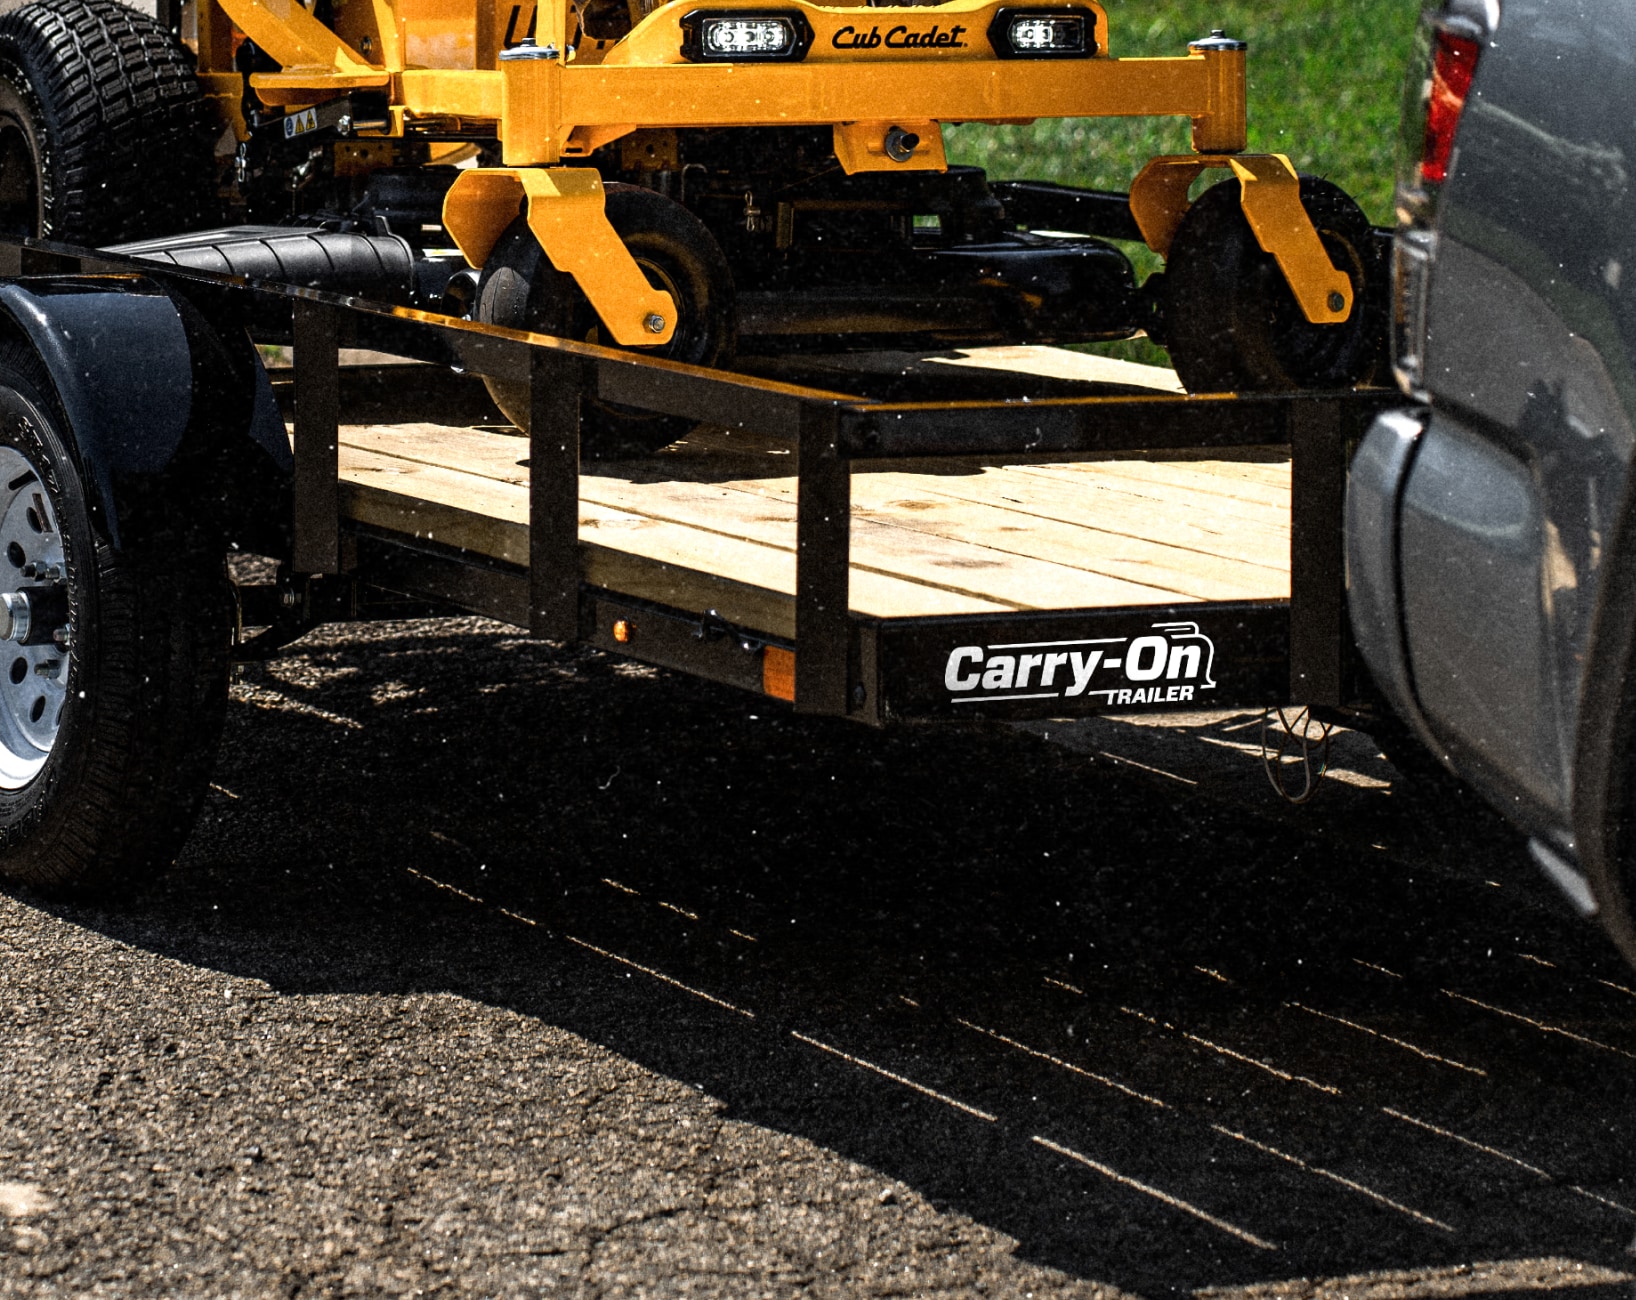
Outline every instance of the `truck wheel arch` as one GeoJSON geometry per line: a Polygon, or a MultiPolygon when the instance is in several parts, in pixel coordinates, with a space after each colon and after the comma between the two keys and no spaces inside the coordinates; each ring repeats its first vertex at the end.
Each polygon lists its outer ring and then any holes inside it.
{"type": "Polygon", "coordinates": [[[1596,609],[1586,647],[1573,754],[1572,789],[1573,851],[1594,895],[1603,927],[1626,958],[1636,965],[1636,918],[1631,915],[1636,888],[1636,678],[1636,522],[1636,500],[1627,499],[1611,541],[1596,598],[1596,609]]]}

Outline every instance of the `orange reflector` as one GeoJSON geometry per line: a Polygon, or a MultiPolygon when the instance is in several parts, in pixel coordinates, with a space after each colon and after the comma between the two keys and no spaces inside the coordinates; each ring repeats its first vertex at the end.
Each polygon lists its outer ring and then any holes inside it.
{"type": "Polygon", "coordinates": [[[631,625],[627,620],[621,619],[615,621],[612,626],[612,631],[615,641],[622,644],[631,642],[633,635],[633,630],[631,625]]]}
{"type": "Polygon", "coordinates": [[[767,695],[793,703],[795,696],[795,656],[793,651],[775,646],[766,646],[763,651],[763,691],[767,695]]]}

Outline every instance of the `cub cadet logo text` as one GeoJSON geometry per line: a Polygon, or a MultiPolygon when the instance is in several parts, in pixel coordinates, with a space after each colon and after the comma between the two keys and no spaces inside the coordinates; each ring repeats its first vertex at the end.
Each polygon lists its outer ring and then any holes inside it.
{"type": "Polygon", "coordinates": [[[887,49],[965,48],[967,43],[959,38],[969,29],[959,25],[944,31],[937,23],[928,30],[916,32],[903,25],[894,26],[882,37],[875,25],[867,33],[859,31],[851,25],[843,26],[832,36],[832,47],[839,49],[875,49],[884,45],[887,49]]]}
{"type": "Polygon", "coordinates": [[[956,704],[980,701],[1099,697],[1109,706],[1193,701],[1198,690],[1213,689],[1213,643],[1193,622],[1152,624],[1163,635],[957,647],[948,655],[944,681],[956,704]]]}

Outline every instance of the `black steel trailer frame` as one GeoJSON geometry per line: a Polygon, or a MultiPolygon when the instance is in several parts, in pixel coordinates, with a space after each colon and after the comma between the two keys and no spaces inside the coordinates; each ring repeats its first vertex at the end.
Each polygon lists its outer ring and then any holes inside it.
{"type": "MultiPolygon", "coordinates": [[[[1106,711],[1306,706],[1342,712],[1370,709],[1371,692],[1353,654],[1346,602],[1342,521],[1348,457],[1377,411],[1401,398],[1389,389],[1270,395],[1100,396],[930,402],[880,401],[667,361],[294,287],[245,281],[36,241],[0,246],[0,276],[137,276],[294,345],[293,543],[288,566],[299,582],[304,625],[358,615],[359,601],[335,596],[337,581],[493,617],[554,641],[576,642],[713,680],[767,692],[769,654],[792,668],[794,710],[879,724],[896,719],[1065,716],[1106,711]],[[880,619],[849,607],[851,473],[860,463],[1235,448],[1287,445],[1292,463],[1290,599],[880,619]],[[578,549],[581,400],[591,397],[783,440],[796,455],[797,540],[794,638],[730,624],[708,611],[668,608],[585,583],[578,549]],[[526,568],[342,521],[340,505],[341,348],[369,348],[530,386],[529,562],[526,568]],[[1030,651],[1019,655],[1021,685],[1003,670],[1004,687],[968,685],[994,650],[1030,651]]],[[[277,621],[271,591],[244,593],[246,624],[277,621]]]]}

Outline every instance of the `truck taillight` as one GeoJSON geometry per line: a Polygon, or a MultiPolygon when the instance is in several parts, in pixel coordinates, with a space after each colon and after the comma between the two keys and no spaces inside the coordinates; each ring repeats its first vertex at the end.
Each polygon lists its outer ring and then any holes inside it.
{"type": "Polygon", "coordinates": [[[1478,41],[1445,29],[1435,32],[1432,74],[1421,163],[1421,176],[1426,181],[1439,184],[1446,180],[1456,131],[1471,85],[1481,47],[1478,41]]]}
{"type": "Polygon", "coordinates": [[[1501,0],[1426,0],[1417,40],[1418,51],[1405,92],[1398,160],[1396,196],[1394,369],[1400,386],[1411,397],[1421,398],[1427,328],[1427,292],[1438,245],[1438,214],[1441,192],[1453,168],[1457,130],[1473,89],[1479,58],[1499,27],[1501,0]]]}

